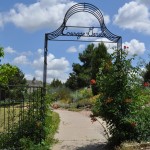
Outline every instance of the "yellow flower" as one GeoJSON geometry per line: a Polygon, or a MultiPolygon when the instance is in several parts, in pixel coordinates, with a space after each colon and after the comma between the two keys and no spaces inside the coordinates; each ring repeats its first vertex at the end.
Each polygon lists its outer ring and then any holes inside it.
{"type": "Polygon", "coordinates": [[[37,121],[36,124],[37,127],[39,127],[43,124],[42,123],[41,121],[37,121]]]}
{"type": "Polygon", "coordinates": [[[132,99],[128,98],[123,101],[126,103],[131,103],[132,101],[132,99]]]}
{"type": "Polygon", "coordinates": [[[104,102],[107,103],[105,104],[110,103],[114,100],[112,98],[108,97],[108,99],[104,102]]]}

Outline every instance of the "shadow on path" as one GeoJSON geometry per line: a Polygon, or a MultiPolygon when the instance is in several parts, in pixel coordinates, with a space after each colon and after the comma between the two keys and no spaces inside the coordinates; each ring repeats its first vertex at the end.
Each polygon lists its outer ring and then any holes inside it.
{"type": "Polygon", "coordinates": [[[106,144],[102,143],[104,144],[100,143],[102,144],[93,144],[87,145],[83,147],[79,147],[75,150],[108,150],[105,148],[106,144]]]}

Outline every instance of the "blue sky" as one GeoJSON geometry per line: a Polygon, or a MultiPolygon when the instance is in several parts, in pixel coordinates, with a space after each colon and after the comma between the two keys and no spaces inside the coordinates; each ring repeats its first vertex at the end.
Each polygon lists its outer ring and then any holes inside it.
{"type": "MultiPolygon", "coordinates": [[[[108,29],[113,33],[117,35],[122,36],[123,40],[123,45],[129,46],[129,55],[136,54],[141,57],[147,62],[149,61],[150,45],[149,39],[150,39],[150,0],[117,0],[113,1],[107,0],[25,0],[2,0],[0,7],[0,46],[4,47],[5,57],[1,63],[10,63],[19,67],[25,75],[26,78],[32,80],[34,76],[37,80],[42,80],[43,76],[43,58],[44,36],[45,33],[54,31],[62,24],[66,11],[72,6],[77,3],[82,3],[84,2],[92,4],[99,8],[103,14],[105,23],[108,29]]],[[[76,63],[79,62],[78,58],[78,54],[84,50],[88,43],[74,42],[55,42],[49,41],[48,45],[48,79],[47,77],[49,83],[55,78],[57,78],[63,82],[65,82],[69,75],[72,69],[72,63],[76,63]]],[[[78,13],[75,15],[71,16],[69,20],[67,25],[95,26],[97,26],[98,22],[96,18],[90,14],[84,13],[78,13]]],[[[109,48],[110,52],[113,45],[111,45],[106,44],[109,48]]],[[[93,40],[98,40],[94,38],[93,40]]]]}

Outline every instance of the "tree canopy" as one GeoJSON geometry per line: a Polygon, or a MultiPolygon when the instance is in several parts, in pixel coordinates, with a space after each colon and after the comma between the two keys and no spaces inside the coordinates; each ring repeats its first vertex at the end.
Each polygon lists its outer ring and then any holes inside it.
{"type": "Polygon", "coordinates": [[[9,84],[10,80],[12,80],[12,79],[17,71],[17,67],[13,66],[12,66],[9,64],[2,64],[4,65],[0,65],[0,83],[1,85],[6,84],[4,85],[9,84]]]}
{"type": "MultiPolygon", "coordinates": [[[[15,66],[13,66],[6,64],[1,65],[0,63],[0,85],[7,84],[8,84],[9,80],[9,78],[12,78],[16,72],[17,71],[15,66]]],[[[4,51],[3,47],[0,47],[0,58],[4,57],[4,51]]],[[[1,62],[1,58],[0,60],[1,62]]]]}
{"type": "Polygon", "coordinates": [[[58,79],[53,79],[51,83],[50,82],[50,86],[55,88],[59,87],[63,85],[61,81],[58,79]]]}
{"type": "Polygon", "coordinates": [[[70,75],[67,81],[66,82],[66,86],[72,89],[73,90],[79,89],[85,87],[89,87],[90,85],[90,80],[92,79],[96,80],[96,77],[100,67],[103,60],[104,59],[109,59],[109,57],[110,57],[106,47],[103,42],[97,45],[99,46],[95,46],[94,44],[89,44],[85,50],[81,53],[79,53],[79,57],[78,57],[81,62],[82,63],[73,63],[72,68],[73,66],[73,71],[70,75]]]}
{"type": "Polygon", "coordinates": [[[144,80],[144,82],[150,82],[150,61],[146,66],[146,71],[143,76],[144,80]]]}
{"type": "MultiPolygon", "coordinates": [[[[16,66],[11,65],[8,63],[6,64],[0,64],[0,85],[21,85],[26,83],[26,78],[25,80],[24,75],[20,69],[16,66]]],[[[4,50],[1,46],[0,48],[0,58],[3,57],[4,57],[4,50]]]]}
{"type": "Polygon", "coordinates": [[[4,57],[4,52],[3,47],[0,47],[0,57],[4,57]]]}
{"type": "MultiPolygon", "coordinates": [[[[9,95],[13,95],[11,94],[10,93],[10,89],[12,93],[12,90],[13,90],[13,94],[14,96],[15,94],[15,99],[21,95],[21,89],[20,91],[21,86],[20,88],[16,88],[16,90],[14,86],[19,85],[26,85],[26,80],[22,71],[16,66],[10,65],[12,64],[6,63],[8,64],[0,64],[0,87],[1,92],[0,99],[4,99],[8,97],[9,97],[9,95]]],[[[4,53],[3,48],[0,48],[0,57],[4,57],[4,53]]]]}

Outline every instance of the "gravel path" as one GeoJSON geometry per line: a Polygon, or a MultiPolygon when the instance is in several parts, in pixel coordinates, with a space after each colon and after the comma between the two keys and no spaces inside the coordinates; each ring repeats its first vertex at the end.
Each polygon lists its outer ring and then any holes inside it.
{"type": "Polygon", "coordinates": [[[92,123],[90,117],[89,118],[90,113],[89,111],[75,112],[73,112],[65,110],[55,110],[55,112],[59,113],[61,121],[60,124],[58,132],[54,137],[60,141],[55,145],[54,146],[52,150],[104,150],[104,146],[106,141],[106,139],[104,136],[103,127],[99,124],[101,123],[97,122],[92,123]]]}

